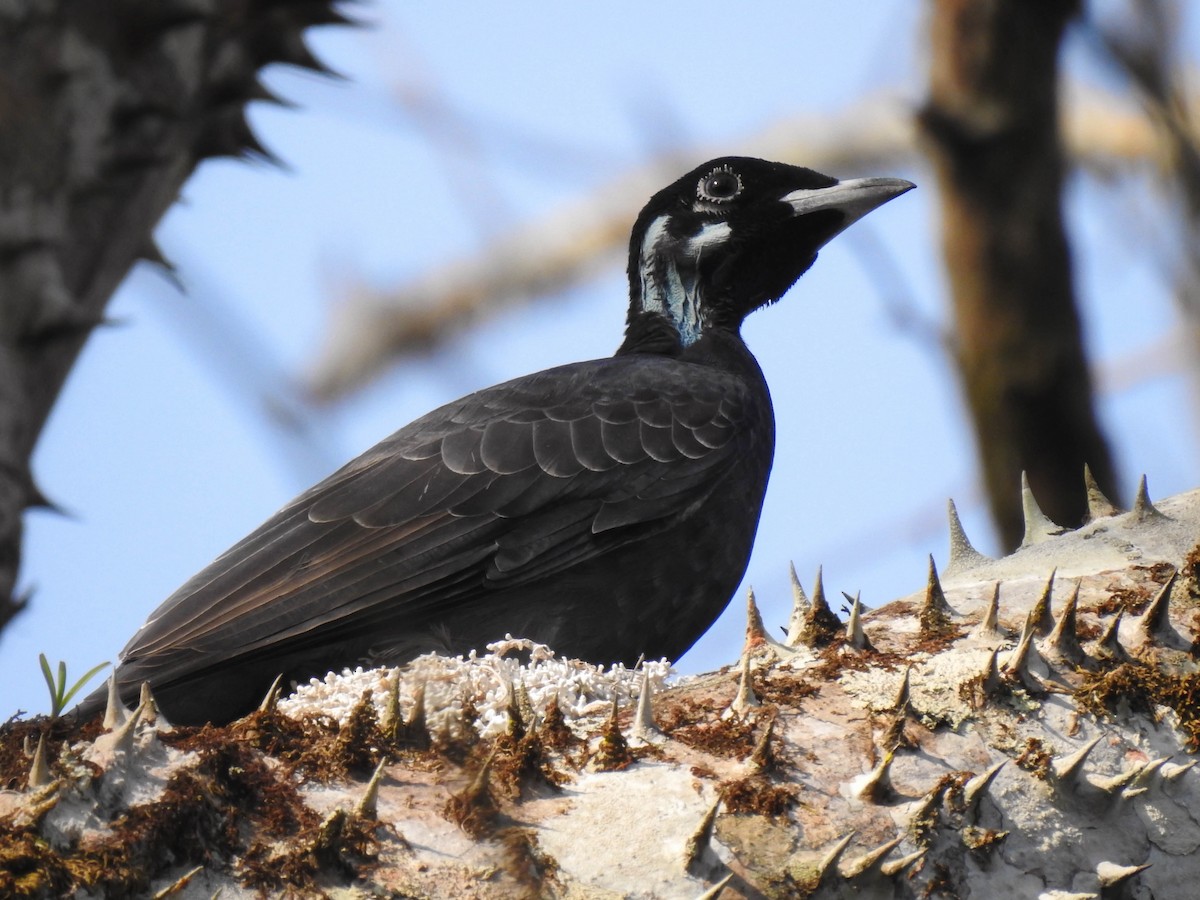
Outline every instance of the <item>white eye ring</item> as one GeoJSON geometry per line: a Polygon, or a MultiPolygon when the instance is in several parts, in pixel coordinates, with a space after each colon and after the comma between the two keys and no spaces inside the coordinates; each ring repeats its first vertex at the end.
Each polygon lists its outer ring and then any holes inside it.
{"type": "Polygon", "coordinates": [[[697,198],[701,201],[713,203],[723,203],[731,201],[741,192],[743,185],[740,177],[729,165],[723,165],[716,168],[701,178],[697,185],[697,198]]]}

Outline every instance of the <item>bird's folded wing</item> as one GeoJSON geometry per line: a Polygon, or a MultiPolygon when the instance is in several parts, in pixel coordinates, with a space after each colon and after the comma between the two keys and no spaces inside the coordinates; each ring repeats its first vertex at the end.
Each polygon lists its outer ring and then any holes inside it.
{"type": "Polygon", "coordinates": [[[125,663],[149,656],[172,657],[249,652],[260,646],[299,640],[319,628],[325,638],[378,621],[404,619],[498,586],[526,584],[605,552],[694,507],[719,483],[750,438],[744,384],[723,372],[656,358],[618,357],[551,370],[487,389],[418,419],[302,495],[183,586],[155,612],[122,653],[125,663]]]}

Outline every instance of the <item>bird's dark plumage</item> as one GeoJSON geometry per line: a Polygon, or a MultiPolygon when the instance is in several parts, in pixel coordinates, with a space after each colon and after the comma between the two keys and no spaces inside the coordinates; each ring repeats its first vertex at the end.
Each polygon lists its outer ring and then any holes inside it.
{"type": "Polygon", "coordinates": [[[305,493],[203,570],[158,608],[125,649],[116,675],[124,697],[132,699],[147,680],[169,720],[181,723],[229,720],[253,708],[279,673],[294,680],[361,663],[396,663],[433,648],[462,652],[510,634],[537,639],[563,654],[603,663],[682,655],[723,610],[746,569],[772,461],[775,423],[765,379],[738,332],[745,315],[779,298],[813,262],[820,247],[857,218],[912,187],[899,179],[840,181],[803,168],[732,156],[702,165],[653,197],[634,223],[629,264],[631,299],[625,340],[614,357],[557,367],[477,392],[417,419],[305,493]]]}

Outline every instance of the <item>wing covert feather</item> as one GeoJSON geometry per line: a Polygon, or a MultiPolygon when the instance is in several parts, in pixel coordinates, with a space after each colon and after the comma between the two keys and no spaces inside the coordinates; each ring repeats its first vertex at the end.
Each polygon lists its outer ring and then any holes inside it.
{"type": "Polygon", "coordinates": [[[483,431],[474,427],[464,427],[444,435],[441,444],[440,451],[443,464],[450,470],[461,475],[476,475],[488,469],[482,459],[481,447],[483,431]]]}
{"type": "Polygon", "coordinates": [[[632,420],[619,423],[607,421],[601,421],[601,432],[602,442],[605,452],[617,462],[626,465],[636,464],[648,458],[648,454],[641,441],[640,422],[636,418],[632,420]]]}
{"type": "Polygon", "coordinates": [[[557,477],[570,477],[580,474],[586,467],[576,456],[573,449],[570,423],[547,418],[533,424],[533,449],[538,465],[549,475],[557,477]]]}
{"type": "Polygon", "coordinates": [[[533,443],[533,430],[532,423],[500,419],[487,424],[484,429],[480,448],[481,458],[485,466],[494,473],[501,475],[514,474],[536,464],[533,443]]]}

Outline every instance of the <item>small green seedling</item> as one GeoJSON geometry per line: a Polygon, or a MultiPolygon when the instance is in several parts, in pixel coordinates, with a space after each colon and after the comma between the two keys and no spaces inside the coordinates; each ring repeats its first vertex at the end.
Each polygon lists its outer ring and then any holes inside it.
{"type": "Polygon", "coordinates": [[[42,671],[49,690],[51,702],[51,719],[56,719],[79,690],[99,672],[110,664],[107,661],[93,667],[80,678],[68,689],[66,664],[64,660],[58,663],[57,680],[45,655],[39,653],[39,659],[42,671]]]}

